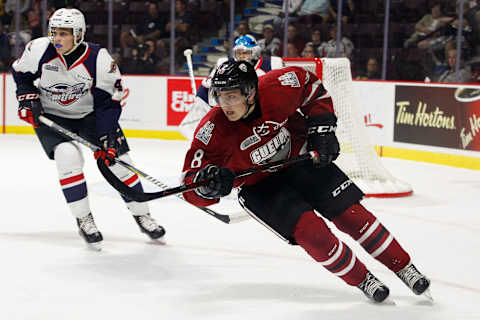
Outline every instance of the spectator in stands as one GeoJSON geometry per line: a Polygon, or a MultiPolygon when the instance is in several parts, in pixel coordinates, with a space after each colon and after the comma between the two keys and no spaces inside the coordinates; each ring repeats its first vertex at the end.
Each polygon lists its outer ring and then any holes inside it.
{"type": "Polygon", "coordinates": [[[455,72],[456,66],[456,61],[457,49],[452,49],[448,51],[448,61],[449,69],[444,72],[438,79],[438,82],[461,83],[468,83],[473,82],[471,70],[469,66],[465,66],[461,59],[460,66],[458,80],[455,72]]]}
{"type": "MultiPolygon", "coordinates": [[[[288,2],[289,8],[288,7],[289,18],[289,22],[294,24],[297,20],[297,14],[303,2],[303,0],[291,0],[288,2]]],[[[286,13],[287,7],[286,9],[287,1],[283,1],[283,4],[282,9],[278,14],[278,16],[274,19],[273,24],[275,30],[279,30],[283,29],[286,13]]]]}
{"type": "MultiPolygon", "coordinates": [[[[288,27],[287,32],[287,41],[288,43],[292,43],[295,47],[297,51],[297,56],[300,56],[304,48],[306,42],[304,38],[300,35],[298,34],[296,26],[292,24],[291,23],[288,27]]],[[[283,43],[281,43],[280,49],[280,53],[283,53],[283,43]]]]}
{"type": "MultiPolygon", "coordinates": [[[[139,44],[143,44],[147,40],[162,41],[158,39],[163,37],[167,37],[165,30],[165,25],[166,21],[165,17],[161,16],[158,9],[158,5],[155,1],[148,4],[148,8],[146,13],[145,18],[141,24],[137,25],[136,30],[125,31],[121,33],[120,43],[125,56],[129,56],[129,49],[135,47],[139,44]]],[[[159,44],[164,46],[164,44],[159,44]]]]}
{"type": "Polygon", "coordinates": [[[299,56],[297,48],[294,43],[290,42],[288,42],[287,45],[287,57],[290,58],[298,58],[301,56],[299,56]]]}
{"type": "Polygon", "coordinates": [[[317,57],[315,48],[314,47],[312,43],[313,42],[310,42],[306,44],[302,52],[302,57],[307,58],[313,58],[317,57]]]}
{"type": "Polygon", "coordinates": [[[378,61],[375,57],[371,57],[367,60],[366,69],[364,73],[356,77],[357,80],[366,80],[381,79],[381,77],[379,69],[378,61]]]}
{"type": "Polygon", "coordinates": [[[330,0],[304,0],[297,13],[298,17],[298,22],[305,25],[307,28],[311,28],[314,25],[320,24],[328,22],[329,18],[329,14],[330,0]]]}
{"type": "Polygon", "coordinates": [[[23,47],[32,39],[32,34],[27,21],[26,16],[27,11],[29,10],[32,2],[29,0],[7,0],[5,4],[5,11],[9,17],[10,22],[9,31],[10,45],[13,47],[17,41],[16,36],[15,28],[16,24],[16,16],[15,12],[17,7],[17,1],[19,2],[19,27],[19,36],[18,43],[20,47],[21,51],[23,51],[23,47]]]}
{"type": "Polygon", "coordinates": [[[125,64],[124,68],[126,73],[135,74],[154,74],[156,70],[156,62],[155,58],[153,54],[155,50],[155,44],[152,40],[148,40],[143,43],[138,44],[137,47],[132,49],[132,58],[130,62],[125,64]]]}
{"type": "Polygon", "coordinates": [[[422,49],[427,49],[435,45],[442,47],[448,39],[445,35],[442,35],[439,31],[449,23],[453,21],[454,17],[448,17],[443,14],[443,3],[439,1],[433,1],[431,7],[431,12],[423,16],[420,21],[417,22],[415,26],[415,32],[408,38],[404,44],[405,48],[417,46],[422,49]]]}
{"type": "MultiPolygon", "coordinates": [[[[192,14],[187,9],[187,4],[186,0],[175,0],[175,45],[174,43],[175,50],[175,60],[178,65],[183,65],[184,58],[183,51],[190,46],[190,42],[189,35],[190,27],[193,22],[192,14]]],[[[166,26],[166,31],[169,35],[171,28],[171,24],[169,21],[166,26]]],[[[164,42],[169,40],[163,40],[164,42]]]]}
{"type": "Polygon", "coordinates": [[[319,53],[318,49],[322,43],[321,38],[322,40],[322,33],[320,29],[321,28],[313,28],[311,35],[311,41],[306,44],[306,46],[309,45],[313,47],[314,48],[315,56],[319,56],[318,51],[319,53]]]}
{"type": "Polygon", "coordinates": [[[28,20],[28,25],[31,30],[32,34],[32,39],[35,39],[43,36],[43,33],[40,22],[40,4],[41,6],[40,0],[34,0],[32,5],[30,9],[26,11],[27,22],[28,20]]]}
{"type": "MultiPolygon", "coordinates": [[[[354,18],[355,7],[358,1],[359,0],[341,0],[343,1],[342,8],[342,19],[341,19],[343,24],[350,23],[352,23],[354,18]]],[[[333,21],[337,21],[338,0],[330,0],[329,12],[331,17],[333,21]]]]}
{"type": "Polygon", "coordinates": [[[274,36],[274,29],[272,25],[270,24],[266,24],[263,28],[263,34],[264,38],[259,40],[258,39],[258,44],[262,50],[262,55],[276,56],[280,56],[280,50],[281,42],[279,38],[275,37],[274,36]]]}
{"type": "MultiPolygon", "coordinates": [[[[243,21],[238,24],[238,25],[235,31],[234,32],[234,41],[239,37],[245,35],[250,34],[250,30],[247,22],[243,21]]],[[[228,33],[225,35],[224,44],[224,48],[227,53],[229,53],[231,49],[231,45],[228,33]]]]}
{"type": "Polygon", "coordinates": [[[11,49],[9,41],[8,36],[4,31],[4,26],[0,22],[0,72],[7,72],[10,64],[11,56],[11,49]]]}
{"type": "MultiPolygon", "coordinates": [[[[337,46],[336,42],[337,34],[337,25],[333,24],[329,26],[329,34],[330,40],[323,42],[321,46],[318,49],[318,53],[320,57],[337,57],[336,53],[337,51],[337,46]]],[[[351,61],[353,52],[354,46],[352,42],[348,37],[342,36],[339,47],[339,57],[348,57],[351,61]]]]}

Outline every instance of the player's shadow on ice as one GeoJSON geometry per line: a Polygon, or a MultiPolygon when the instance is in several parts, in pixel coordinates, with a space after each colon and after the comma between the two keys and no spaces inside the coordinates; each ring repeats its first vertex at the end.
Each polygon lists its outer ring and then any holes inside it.
{"type": "Polygon", "coordinates": [[[357,302],[363,298],[368,299],[359,291],[357,292],[353,291],[348,293],[348,289],[338,289],[322,287],[321,280],[318,283],[311,286],[276,283],[268,283],[248,282],[219,287],[220,286],[213,286],[209,288],[211,290],[204,290],[201,295],[191,297],[198,302],[212,303],[212,301],[219,300],[231,301],[240,300],[250,300],[255,301],[266,300],[281,303],[285,302],[292,303],[298,302],[304,304],[340,303],[347,302],[345,303],[357,302]]]}

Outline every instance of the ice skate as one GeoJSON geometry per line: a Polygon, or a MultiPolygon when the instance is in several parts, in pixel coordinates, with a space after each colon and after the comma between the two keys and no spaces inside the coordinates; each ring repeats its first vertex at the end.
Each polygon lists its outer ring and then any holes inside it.
{"type": "Polygon", "coordinates": [[[101,243],[103,239],[102,235],[96,226],[91,213],[88,214],[88,215],[82,218],[76,218],[80,236],[85,240],[89,248],[97,251],[101,251],[101,243]]]}
{"type": "Polygon", "coordinates": [[[136,215],[133,216],[139,227],[141,231],[141,232],[146,234],[153,240],[158,240],[164,236],[166,232],[164,228],[156,223],[156,221],[149,215],[151,214],[145,214],[147,215],[134,216],[136,215]]]}
{"type": "Polygon", "coordinates": [[[422,273],[421,274],[411,262],[405,267],[396,273],[397,276],[417,295],[423,295],[433,302],[433,299],[430,293],[429,288],[430,284],[430,280],[425,277],[422,273]]]}
{"type": "Polygon", "coordinates": [[[386,286],[370,272],[367,272],[366,278],[358,287],[368,298],[374,302],[379,303],[383,302],[389,295],[389,290],[387,286],[386,286]]]}

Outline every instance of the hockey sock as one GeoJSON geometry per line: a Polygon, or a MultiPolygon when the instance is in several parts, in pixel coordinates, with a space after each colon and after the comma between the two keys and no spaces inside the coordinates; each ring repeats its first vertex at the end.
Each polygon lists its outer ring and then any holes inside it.
{"type": "Polygon", "coordinates": [[[367,270],[363,263],[356,257],[351,249],[334,235],[324,221],[311,210],[302,214],[295,228],[293,235],[296,242],[315,260],[321,264],[329,271],[343,280],[348,284],[353,286],[357,286],[366,278],[367,270]]]}
{"type": "Polygon", "coordinates": [[[54,157],[56,164],[61,187],[67,203],[68,204],[73,215],[78,218],[84,217],[90,213],[87,188],[83,172],[82,172],[84,161],[81,151],[78,146],[71,142],[63,142],[56,146],[54,153],[54,157]]]}
{"type": "MultiPolygon", "coordinates": [[[[138,191],[143,192],[143,188],[138,175],[134,173],[119,164],[115,164],[110,167],[111,171],[122,181],[128,186],[138,191]]],[[[135,216],[140,215],[144,215],[149,213],[149,207],[147,203],[134,202],[127,198],[122,195],[122,199],[124,200],[129,211],[135,216]]],[[[123,154],[118,158],[127,163],[132,164],[131,159],[128,154],[123,154]]]]}
{"type": "Polygon", "coordinates": [[[348,234],[354,239],[373,257],[379,261],[392,271],[397,272],[406,266],[410,260],[410,256],[400,245],[397,241],[375,216],[359,203],[353,205],[340,215],[334,218],[333,222],[338,229],[348,234]]]}

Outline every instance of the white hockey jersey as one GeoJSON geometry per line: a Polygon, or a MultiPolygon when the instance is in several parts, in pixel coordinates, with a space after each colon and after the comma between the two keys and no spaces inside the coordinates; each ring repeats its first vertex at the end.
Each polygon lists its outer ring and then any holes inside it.
{"type": "Polygon", "coordinates": [[[55,48],[47,37],[33,40],[27,44],[23,53],[12,65],[12,73],[17,85],[17,91],[27,88],[34,88],[33,81],[38,80],[37,86],[40,93],[40,99],[45,113],[71,119],[80,119],[93,112],[97,112],[97,133],[104,133],[110,131],[118,121],[121,111],[120,100],[123,96],[121,81],[121,75],[116,65],[106,49],[94,44],[85,42],[86,49],[75,62],[68,68],[64,57],[56,52],[55,48]]]}

